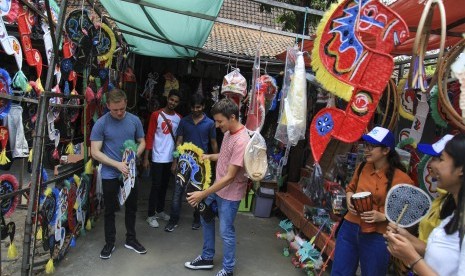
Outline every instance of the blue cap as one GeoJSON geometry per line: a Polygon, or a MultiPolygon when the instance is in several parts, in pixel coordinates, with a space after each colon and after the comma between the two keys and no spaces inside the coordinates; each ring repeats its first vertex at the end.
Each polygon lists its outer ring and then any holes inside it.
{"type": "Polygon", "coordinates": [[[375,127],[368,133],[362,136],[362,139],[369,143],[374,145],[378,145],[388,147],[391,149],[395,149],[395,139],[393,133],[389,130],[385,128],[381,127],[375,127]]]}
{"type": "Polygon", "coordinates": [[[440,156],[442,151],[444,150],[445,146],[454,136],[450,134],[448,134],[444,136],[434,144],[426,144],[422,143],[418,144],[417,148],[419,152],[432,156],[436,157],[440,156]]]}

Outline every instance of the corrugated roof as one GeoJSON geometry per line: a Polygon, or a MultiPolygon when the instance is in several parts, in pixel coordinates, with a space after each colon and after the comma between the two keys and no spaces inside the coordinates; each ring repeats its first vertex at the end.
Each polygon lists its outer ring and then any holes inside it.
{"type": "MultiPolygon", "coordinates": [[[[203,47],[204,49],[227,54],[235,54],[253,57],[255,54],[260,37],[260,31],[234,26],[217,22],[214,25],[209,37],[203,47]]],[[[280,53],[289,46],[293,46],[295,39],[291,37],[269,33],[261,32],[262,37],[261,56],[266,58],[275,59],[275,56],[280,53]]]]}

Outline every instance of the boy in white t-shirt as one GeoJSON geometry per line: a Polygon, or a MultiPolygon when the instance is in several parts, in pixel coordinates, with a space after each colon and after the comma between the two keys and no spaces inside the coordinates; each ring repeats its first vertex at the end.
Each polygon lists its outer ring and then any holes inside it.
{"type": "Polygon", "coordinates": [[[173,166],[173,158],[172,154],[175,149],[175,139],[176,131],[182,117],[174,111],[179,103],[181,98],[178,90],[171,90],[168,97],[167,105],[163,108],[153,112],[150,118],[146,139],[146,145],[144,159],[143,163],[144,169],[148,169],[151,163],[150,171],[152,178],[152,184],[149,198],[148,215],[147,222],[151,227],[158,228],[159,224],[156,218],[168,221],[170,217],[164,211],[166,193],[172,171],[174,170],[173,166]],[[149,160],[149,153],[152,153],[151,162],[149,160]]]}
{"type": "MultiPolygon", "coordinates": [[[[220,101],[212,107],[211,113],[215,121],[216,127],[220,128],[224,135],[223,140],[219,154],[204,155],[204,159],[208,159],[212,161],[217,161],[216,174],[216,182],[206,190],[196,192],[188,193],[188,203],[195,207],[204,199],[207,205],[216,200],[220,225],[220,234],[223,241],[223,268],[215,275],[220,276],[232,276],[235,263],[235,254],[236,238],[234,225],[234,221],[239,207],[240,201],[245,194],[247,185],[247,180],[243,163],[243,158],[245,150],[250,138],[245,127],[239,122],[239,110],[237,105],[227,98],[220,101]]],[[[215,252],[215,220],[208,222],[201,218],[204,241],[202,254],[190,262],[184,263],[187,268],[196,270],[201,269],[209,269],[213,268],[213,259],[215,252]]]]}

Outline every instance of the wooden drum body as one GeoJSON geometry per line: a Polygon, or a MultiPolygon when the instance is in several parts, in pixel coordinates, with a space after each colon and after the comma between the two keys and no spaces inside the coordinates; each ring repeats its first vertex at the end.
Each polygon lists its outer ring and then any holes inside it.
{"type": "MultiPolygon", "coordinates": [[[[373,210],[373,196],[371,192],[360,192],[352,195],[351,200],[355,210],[360,214],[361,213],[373,210]]],[[[360,222],[361,231],[366,233],[371,232],[375,232],[376,230],[376,224],[374,223],[368,223],[361,219],[360,222]]]]}

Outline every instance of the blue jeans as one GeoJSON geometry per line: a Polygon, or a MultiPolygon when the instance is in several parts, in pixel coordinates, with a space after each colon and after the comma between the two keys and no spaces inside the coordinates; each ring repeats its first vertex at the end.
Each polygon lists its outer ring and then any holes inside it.
{"type": "Polygon", "coordinates": [[[344,220],[337,237],[336,242],[336,247],[334,256],[334,260],[331,271],[331,275],[344,276],[355,275],[360,260],[361,272],[362,276],[382,276],[386,275],[389,264],[390,255],[387,249],[384,237],[378,233],[361,233],[359,225],[348,221],[344,220]]]}
{"type": "MultiPolygon", "coordinates": [[[[183,187],[175,182],[175,187],[174,189],[172,203],[171,207],[170,220],[171,223],[177,224],[179,220],[182,203],[182,199],[185,191],[185,187],[183,187]]],[[[197,207],[194,210],[194,222],[200,222],[200,215],[197,207]]]]}
{"type": "MultiPolygon", "coordinates": [[[[220,234],[223,241],[223,268],[228,272],[232,272],[234,268],[235,264],[236,239],[234,221],[239,207],[240,201],[232,201],[224,199],[215,194],[211,194],[205,200],[206,205],[216,200],[218,208],[218,213],[220,224],[220,234]]],[[[202,254],[202,258],[208,260],[212,260],[215,253],[215,220],[213,220],[208,224],[203,218],[200,219],[203,227],[203,237],[204,241],[202,254]]]]}

